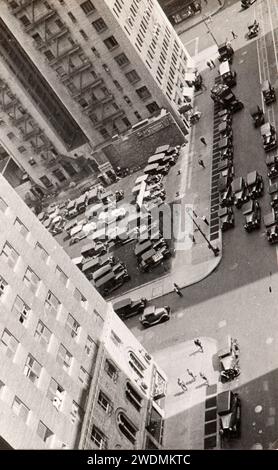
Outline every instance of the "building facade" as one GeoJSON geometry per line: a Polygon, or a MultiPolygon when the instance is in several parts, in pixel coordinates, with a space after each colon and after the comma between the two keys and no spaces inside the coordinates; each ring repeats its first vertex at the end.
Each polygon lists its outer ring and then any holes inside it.
{"type": "Polygon", "coordinates": [[[40,223],[4,178],[0,176],[0,379],[0,448],[28,449],[119,448],[127,449],[158,448],[163,444],[163,400],[166,388],[166,378],[152,358],[116,315],[111,306],[104,300],[40,223]]]}
{"type": "MultiPolygon", "coordinates": [[[[184,134],[188,134],[188,124],[186,118],[178,112],[184,100],[184,92],[186,88],[185,75],[192,62],[186,50],[156,0],[59,0],[51,3],[44,0],[4,0],[1,5],[0,30],[1,73],[2,89],[10,88],[11,99],[0,106],[4,112],[8,112],[9,126],[14,125],[20,133],[9,131],[31,144],[25,157],[17,153],[16,157],[24,161],[25,168],[45,187],[70,179],[77,169],[78,163],[77,158],[82,155],[89,156],[110,142],[113,136],[124,133],[134,125],[164,109],[171,113],[184,134]]],[[[7,137],[5,142],[7,146],[13,138],[7,137]]]]}

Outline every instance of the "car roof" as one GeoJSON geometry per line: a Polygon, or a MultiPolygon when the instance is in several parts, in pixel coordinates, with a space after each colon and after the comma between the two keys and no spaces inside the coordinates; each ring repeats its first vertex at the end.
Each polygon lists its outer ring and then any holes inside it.
{"type": "Polygon", "coordinates": [[[112,271],[112,268],[110,264],[109,264],[100,268],[96,271],[93,274],[93,279],[96,280],[102,277],[111,271],[112,271]]]}
{"type": "Polygon", "coordinates": [[[273,212],[271,212],[264,216],[264,223],[265,227],[269,227],[275,224],[276,224],[275,216],[273,212]]]}
{"type": "Polygon", "coordinates": [[[162,160],[162,162],[165,156],[165,153],[163,152],[164,153],[159,153],[151,156],[148,160],[148,164],[152,164],[158,162],[162,160]]]}
{"type": "Polygon", "coordinates": [[[227,60],[225,61],[221,63],[220,62],[219,69],[220,75],[221,75],[230,71],[230,68],[229,63],[227,60]]]}
{"type": "Polygon", "coordinates": [[[264,124],[263,124],[260,129],[261,131],[261,135],[263,135],[269,133],[271,128],[270,125],[270,123],[268,122],[264,124]]]}
{"type": "Polygon", "coordinates": [[[262,91],[264,91],[268,89],[269,89],[270,85],[270,84],[269,80],[265,80],[264,82],[263,80],[262,87],[262,91]]]}
{"type": "Polygon", "coordinates": [[[153,248],[149,250],[142,255],[142,260],[145,261],[155,255],[157,253],[153,248]]]}
{"type": "Polygon", "coordinates": [[[84,272],[99,264],[100,264],[100,260],[97,256],[97,258],[92,259],[84,263],[82,268],[82,272],[84,272]]]}
{"type": "Polygon", "coordinates": [[[232,183],[232,190],[235,192],[241,191],[243,186],[243,178],[241,177],[237,177],[239,178],[234,179],[232,183]]]}
{"type": "Polygon", "coordinates": [[[278,182],[274,183],[269,186],[269,194],[272,194],[278,191],[278,182]]]}
{"type": "Polygon", "coordinates": [[[251,213],[253,211],[254,207],[254,202],[252,199],[249,201],[245,204],[244,203],[243,210],[243,215],[247,215],[251,213]]]}
{"type": "Polygon", "coordinates": [[[137,244],[135,247],[135,248],[134,252],[136,256],[141,253],[147,250],[151,247],[152,247],[152,244],[150,240],[147,240],[143,243],[137,244]]]}
{"type": "Polygon", "coordinates": [[[170,145],[168,144],[164,145],[163,145],[156,148],[155,153],[155,154],[164,153],[168,151],[170,147],[170,145]]]}
{"type": "Polygon", "coordinates": [[[258,174],[256,170],[253,171],[247,174],[247,185],[252,185],[256,183],[257,176],[258,174]]]}
{"type": "Polygon", "coordinates": [[[113,279],[115,279],[115,275],[112,270],[111,272],[110,272],[106,275],[102,277],[95,282],[95,286],[98,287],[100,287],[108,282],[113,279]]]}
{"type": "Polygon", "coordinates": [[[145,167],[144,172],[147,173],[150,171],[155,170],[159,167],[159,163],[152,163],[154,164],[150,164],[145,167]]]}
{"type": "Polygon", "coordinates": [[[231,402],[232,392],[229,390],[228,390],[218,394],[217,399],[217,411],[219,415],[228,413],[230,411],[231,407],[231,402]]]}
{"type": "Polygon", "coordinates": [[[221,208],[218,212],[218,215],[220,218],[228,215],[228,208],[226,207],[221,208]]]}

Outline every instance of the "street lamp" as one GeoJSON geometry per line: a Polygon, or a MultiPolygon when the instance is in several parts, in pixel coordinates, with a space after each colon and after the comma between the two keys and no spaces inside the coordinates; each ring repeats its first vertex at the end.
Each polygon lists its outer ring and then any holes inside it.
{"type": "Polygon", "coordinates": [[[207,31],[211,36],[218,48],[219,46],[219,45],[217,41],[208,24],[207,25],[207,21],[211,22],[212,21],[211,17],[205,16],[203,16],[203,19],[207,29],[207,31]]]}
{"type": "Polygon", "coordinates": [[[202,235],[208,244],[208,248],[212,250],[214,254],[214,256],[218,256],[220,251],[218,247],[214,247],[210,242],[203,231],[194,219],[194,218],[190,213],[190,209],[195,217],[197,217],[197,216],[196,212],[192,209],[188,207],[186,210],[189,216],[193,222],[197,229],[202,235]]]}

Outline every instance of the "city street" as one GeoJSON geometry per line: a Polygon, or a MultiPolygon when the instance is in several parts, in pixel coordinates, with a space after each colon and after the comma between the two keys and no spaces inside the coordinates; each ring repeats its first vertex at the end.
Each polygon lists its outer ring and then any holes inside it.
{"type": "MultiPolygon", "coordinates": [[[[193,339],[199,336],[209,352],[202,356],[197,354],[194,361],[195,372],[203,371],[216,383],[218,392],[229,388],[238,390],[242,403],[242,415],[241,438],[222,445],[223,447],[241,449],[268,449],[278,437],[277,425],[278,367],[278,342],[277,338],[278,322],[277,308],[278,296],[278,251],[276,246],[270,246],[265,238],[263,222],[260,230],[248,233],[243,229],[244,219],[241,210],[234,209],[236,227],[223,235],[223,258],[216,271],[204,280],[183,290],[183,298],[173,293],[152,302],[158,306],[171,305],[172,315],[171,321],[146,330],[142,330],[137,318],[130,319],[127,324],[142,343],[160,362],[170,377],[168,393],[176,400],[175,395],[178,391],[177,380],[188,366],[186,357],[190,357],[193,339]],[[217,344],[228,333],[239,341],[241,374],[238,379],[223,386],[217,379],[215,355],[217,344]]],[[[244,109],[234,115],[233,122],[235,176],[245,176],[249,171],[256,170],[262,175],[265,183],[265,196],[260,199],[262,217],[270,211],[267,171],[259,129],[254,129],[248,109],[255,104],[261,105],[260,82],[267,77],[277,88],[277,51],[275,47],[275,34],[272,30],[271,16],[277,19],[275,2],[257,1],[252,7],[244,12],[240,12],[240,2],[230,2],[230,7],[225,8],[213,17],[213,32],[221,43],[227,38],[231,39],[232,28],[239,35],[232,43],[235,54],[232,68],[237,72],[237,85],[233,90],[235,94],[245,105],[244,109]],[[258,40],[247,41],[244,36],[247,29],[247,23],[256,17],[262,27],[258,40]]],[[[205,401],[206,395],[204,386],[202,396],[198,390],[198,398],[196,403],[196,390],[183,394],[175,410],[172,405],[165,428],[165,446],[173,448],[202,447],[203,443],[200,439],[200,430],[204,430],[205,414],[204,406],[194,406],[205,401]],[[171,439],[171,430],[175,426],[180,432],[171,439]],[[198,432],[193,426],[198,422],[198,432]],[[194,432],[198,435],[194,441],[194,432]],[[190,422],[193,427],[190,432],[190,422]]],[[[199,25],[180,36],[185,45],[199,36],[197,61],[204,65],[215,47],[210,37],[204,31],[204,25],[199,25]]],[[[266,111],[266,119],[277,125],[278,121],[278,108],[275,102],[266,111]]],[[[206,69],[202,74],[205,82],[208,74],[217,74],[217,70],[206,69]]],[[[213,119],[213,101],[208,111],[205,119],[213,119]]]]}

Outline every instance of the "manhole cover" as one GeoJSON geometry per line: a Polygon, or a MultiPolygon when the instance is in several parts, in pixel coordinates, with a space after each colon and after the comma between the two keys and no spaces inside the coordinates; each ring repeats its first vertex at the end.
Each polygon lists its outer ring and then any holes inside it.
{"type": "Polygon", "coordinates": [[[261,413],[262,410],[262,406],[261,405],[257,405],[255,408],[255,413],[261,413]]]}

